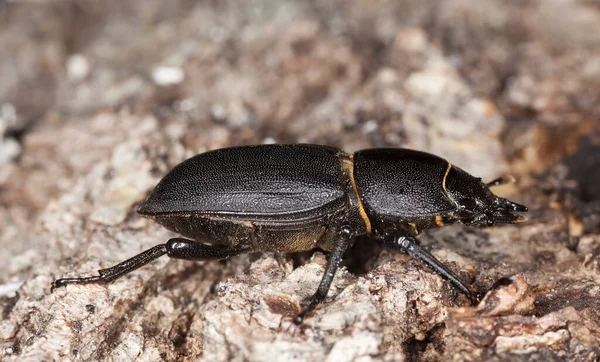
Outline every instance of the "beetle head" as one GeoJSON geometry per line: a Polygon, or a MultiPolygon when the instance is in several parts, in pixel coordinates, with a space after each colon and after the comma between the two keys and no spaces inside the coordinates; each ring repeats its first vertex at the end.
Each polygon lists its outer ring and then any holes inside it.
{"type": "Polygon", "coordinates": [[[528,211],[527,207],[495,195],[491,191],[489,187],[501,184],[507,181],[507,179],[494,180],[488,184],[483,183],[481,179],[472,176],[456,166],[452,166],[446,178],[445,187],[446,193],[456,205],[457,209],[454,214],[457,220],[467,225],[476,226],[490,226],[496,224],[507,224],[524,222],[528,219],[519,213],[528,211]]]}

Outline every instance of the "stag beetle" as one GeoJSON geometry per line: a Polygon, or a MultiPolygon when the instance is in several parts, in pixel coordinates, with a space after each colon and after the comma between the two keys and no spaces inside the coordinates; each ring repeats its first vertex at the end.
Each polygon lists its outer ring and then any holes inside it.
{"type": "Polygon", "coordinates": [[[69,284],[105,283],[110,282],[166,254],[171,258],[191,260],[220,260],[244,253],[261,251],[296,252],[318,248],[330,252],[324,275],[310,302],[293,320],[300,325],[306,316],[311,315],[326,296],[344,253],[358,236],[364,235],[382,241],[386,245],[421,261],[450,282],[477,304],[482,296],[418,244],[416,236],[424,230],[457,222],[473,226],[518,223],[527,219],[516,212],[528,212],[527,207],[494,195],[489,188],[507,182],[508,178],[501,178],[486,184],[438,156],[414,150],[385,148],[362,150],[350,155],[337,148],[307,144],[247,146],[221,149],[199,154],[179,164],[162,179],[138,209],[140,214],[185,237],[171,239],[110,268],[99,270],[99,276],[59,279],[53,282],[52,289],[69,284]]]}

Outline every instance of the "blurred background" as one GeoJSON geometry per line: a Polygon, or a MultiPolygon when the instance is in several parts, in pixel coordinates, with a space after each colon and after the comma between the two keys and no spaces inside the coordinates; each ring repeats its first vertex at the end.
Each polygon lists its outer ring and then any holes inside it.
{"type": "MultiPolygon", "coordinates": [[[[77,246],[83,235],[125,224],[136,229],[135,205],[170,168],[189,156],[210,149],[243,144],[308,142],[338,146],[350,152],[369,147],[408,147],[436,153],[486,181],[510,172],[521,181],[504,190],[516,201],[532,205],[532,218],[541,224],[561,222],[552,240],[570,250],[577,250],[581,238],[588,240],[587,249],[574,256],[598,255],[600,198],[600,3],[594,0],[470,1],[401,0],[393,1],[330,0],[294,1],[25,0],[0,2],[0,251],[0,282],[14,286],[1,296],[6,319],[19,299],[12,290],[37,274],[31,266],[51,259],[48,265],[65,265],[64,258],[85,259],[89,252],[77,246]],[[553,207],[556,213],[544,216],[544,208],[553,207]]],[[[11,347],[17,333],[0,335],[11,347]]],[[[130,248],[118,256],[133,255],[130,248]]]]}

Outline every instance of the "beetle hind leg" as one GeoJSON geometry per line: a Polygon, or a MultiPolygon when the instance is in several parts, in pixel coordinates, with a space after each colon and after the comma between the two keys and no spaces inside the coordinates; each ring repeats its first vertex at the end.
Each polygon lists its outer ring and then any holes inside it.
{"type": "Polygon", "coordinates": [[[195,261],[223,260],[241,254],[250,252],[254,249],[248,245],[241,245],[234,247],[219,245],[205,244],[195,241],[182,238],[172,238],[165,245],[167,251],[167,255],[171,258],[195,261]]]}
{"type": "Polygon", "coordinates": [[[166,254],[171,258],[200,261],[217,260],[226,259],[247,252],[251,251],[251,247],[240,247],[234,248],[225,246],[204,244],[191,240],[180,238],[171,238],[167,243],[157,245],[135,256],[112,267],[99,270],[99,275],[90,277],[58,279],[52,283],[51,291],[59,287],[72,284],[108,283],[153,261],[166,254]]]}
{"type": "Polygon", "coordinates": [[[411,236],[402,236],[386,241],[386,246],[396,249],[408,255],[412,258],[416,259],[424,263],[435,272],[445,279],[450,281],[453,285],[467,296],[473,305],[477,304],[482,300],[484,295],[478,292],[471,286],[461,281],[457,275],[444,265],[430,253],[421,247],[418,243],[417,239],[411,236]]]}

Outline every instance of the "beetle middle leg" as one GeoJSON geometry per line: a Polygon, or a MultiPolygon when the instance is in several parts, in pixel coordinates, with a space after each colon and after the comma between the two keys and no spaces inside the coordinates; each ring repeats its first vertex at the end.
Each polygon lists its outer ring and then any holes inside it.
{"type": "Polygon", "coordinates": [[[483,297],[483,295],[479,293],[471,286],[461,281],[457,275],[444,265],[430,253],[421,247],[418,243],[417,239],[411,236],[400,236],[396,238],[385,241],[386,246],[396,249],[408,255],[412,258],[416,259],[424,263],[434,271],[445,279],[450,281],[454,286],[466,295],[474,305],[479,303],[483,297]]]}
{"type": "Polygon", "coordinates": [[[99,275],[90,277],[58,279],[52,283],[51,291],[58,287],[72,284],[108,283],[153,261],[166,254],[171,258],[199,261],[220,260],[229,258],[252,250],[251,246],[244,246],[232,247],[217,245],[203,244],[199,242],[182,238],[171,238],[166,243],[157,245],[135,256],[112,267],[99,270],[99,275]]]}
{"type": "Polygon", "coordinates": [[[329,290],[344,253],[352,244],[354,240],[354,236],[351,229],[343,226],[339,231],[337,240],[328,260],[323,276],[316,292],[312,297],[310,302],[293,320],[294,324],[300,325],[306,317],[312,315],[319,304],[324,301],[329,290]]]}

